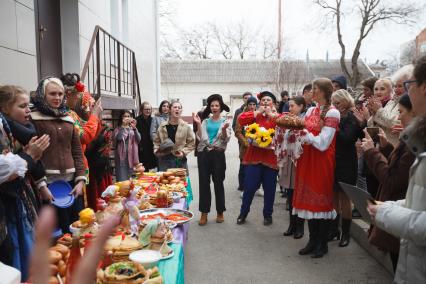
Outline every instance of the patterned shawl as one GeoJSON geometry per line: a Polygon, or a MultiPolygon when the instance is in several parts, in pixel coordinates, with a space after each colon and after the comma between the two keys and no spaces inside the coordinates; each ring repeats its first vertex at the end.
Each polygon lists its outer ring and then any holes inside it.
{"type": "Polygon", "coordinates": [[[46,101],[45,96],[45,90],[47,85],[53,77],[48,77],[46,78],[41,80],[36,91],[36,95],[32,98],[32,101],[37,110],[43,114],[46,115],[54,117],[63,117],[68,115],[66,106],[65,97],[64,98],[59,108],[54,108],[50,107],[46,101]]]}

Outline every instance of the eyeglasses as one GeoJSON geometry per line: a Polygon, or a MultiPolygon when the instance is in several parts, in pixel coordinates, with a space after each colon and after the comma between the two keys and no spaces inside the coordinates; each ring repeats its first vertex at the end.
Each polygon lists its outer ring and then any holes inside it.
{"type": "Polygon", "coordinates": [[[408,81],[404,81],[403,83],[405,91],[408,92],[410,87],[411,82],[412,83],[414,83],[417,81],[415,80],[406,80],[408,81]]]}

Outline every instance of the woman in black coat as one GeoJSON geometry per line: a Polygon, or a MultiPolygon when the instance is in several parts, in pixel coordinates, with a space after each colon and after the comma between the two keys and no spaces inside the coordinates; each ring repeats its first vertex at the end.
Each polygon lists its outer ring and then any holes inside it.
{"type": "Polygon", "coordinates": [[[344,247],[349,244],[350,236],[349,232],[352,218],[351,202],[338,183],[343,182],[349,184],[356,185],[358,167],[356,146],[356,142],[361,136],[362,130],[358,120],[353,113],[354,101],[352,97],[346,90],[340,89],[333,93],[332,98],[333,105],[339,110],[341,117],[339,128],[336,137],[336,146],[335,157],[336,161],[335,174],[334,195],[333,200],[335,209],[337,212],[337,217],[332,221],[329,232],[328,239],[330,241],[336,238],[340,240],[339,246],[344,247]],[[340,216],[342,216],[342,233],[340,236],[339,226],[340,216]]]}
{"type": "Polygon", "coordinates": [[[150,132],[152,121],[152,115],[151,117],[152,110],[152,106],[147,102],[143,102],[140,108],[140,115],[136,118],[137,124],[136,126],[141,136],[141,140],[139,144],[139,160],[144,166],[147,171],[156,167],[157,167],[157,160],[154,154],[153,149],[153,142],[151,138],[150,132]]]}

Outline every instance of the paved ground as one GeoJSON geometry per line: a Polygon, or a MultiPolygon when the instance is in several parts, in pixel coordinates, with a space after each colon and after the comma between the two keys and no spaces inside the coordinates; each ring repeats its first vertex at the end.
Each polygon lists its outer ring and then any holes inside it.
{"type": "Polygon", "coordinates": [[[241,203],[240,195],[237,191],[238,156],[236,139],[232,139],[226,153],[227,161],[227,167],[225,184],[226,196],[225,224],[216,224],[214,220],[216,216],[214,202],[212,212],[209,216],[209,223],[203,227],[198,226],[197,222],[199,217],[198,206],[198,177],[196,160],[192,154],[189,162],[191,179],[194,193],[194,200],[190,208],[196,215],[190,226],[189,239],[185,254],[185,278],[187,284],[216,283],[364,283],[392,283],[392,278],[388,272],[373,259],[354,240],[347,248],[339,248],[336,242],[329,244],[329,253],[321,259],[313,259],[308,256],[300,256],[297,251],[307,243],[306,233],[303,239],[297,240],[281,235],[288,225],[288,211],[284,210],[285,200],[277,194],[274,210],[274,224],[269,227],[263,226],[262,207],[263,201],[262,197],[255,197],[247,223],[241,226],[235,224],[241,203]]]}

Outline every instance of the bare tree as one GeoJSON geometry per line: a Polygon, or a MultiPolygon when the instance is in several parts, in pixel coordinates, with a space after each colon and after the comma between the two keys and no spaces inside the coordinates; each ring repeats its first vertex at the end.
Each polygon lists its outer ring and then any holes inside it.
{"type": "Polygon", "coordinates": [[[277,60],[277,78],[275,86],[277,93],[279,93],[284,90],[286,90],[290,93],[297,93],[303,86],[307,82],[311,80],[310,75],[309,69],[305,61],[299,60],[277,60]]]}
{"type": "Polygon", "coordinates": [[[276,42],[274,41],[272,36],[264,36],[261,48],[261,58],[263,59],[267,59],[276,58],[278,53],[277,46],[276,42]]]}
{"type": "MultiPolygon", "coordinates": [[[[360,81],[360,72],[358,66],[358,61],[362,44],[364,40],[374,28],[379,24],[387,21],[391,21],[400,24],[409,24],[413,23],[415,17],[420,10],[418,4],[411,0],[395,1],[373,0],[351,0],[351,4],[356,3],[356,9],[349,10],[348,14],[356,10],[360,19],[359,35],[353,52],[351,58],[351,71],[345,63],[346,51],[346,46],[343,39],[342,28],[343,17],[346,13],[343,4],[349,2],[346,0],[314,0],[315,4],[324,9],[327,15],[332,17],[336,24],[338,42],[341,48],[340,64],[343,72],[350,82],[355,88],[360,81]]],[[[354,17],[349,18],[353,21],[354,17]]]]}
{"type": "Polygon", "coordinates": [[[217,53],[219,53],[225,59],[232,59],[233,55],[233,49],[229,29],[219,27],[217,24],[213,23],[208,23],[208,25],[212,31],[213,39],[215,43],[217,49],[217,53]]]}
{"type": "Polygon", "coordinates": [[[179,50],[179,46],[171,43],[167,35],[162,35],[161,38],[161,44],[160,42],[161,48],[160,50],[161,54],[161,58],[164,58],[183,59],[183,55],[181,54],[181,50],[179,50]]]}
{"type": "Polygon", "coordinates": [[[160,52],[162,58],[169,58],[182,59],[183,57],[179,44],[176,44],[176,40],[171,33],[174,31],[175,26],[174,18],[175,14],[176,6],[175,0],[158,0],[158,13],[160,29],[160,52]]]}
{"type": "Polygon", "coordinates": [[[401,52],[399,58],[400,63],[403,65],[405,65],[413,63],[415,59],[416,55],[416,45],[415,40],[411,40],[411,41],[404,43],[401,48],[401,52]]]}
{"type": "Polygon", "coordinates": [[[231,31],[229,36],[232,43],[237,52],[240,59],[244,59],[247,58],[248,54],[254,47],[254,43],[258,34],[258,31],[252,31],[245,23],[241,22],[237,25],[237,26],[235,30],[228,29],[231,31]]]}
{"type": "Polygon", "coordinates": [[[181,34],[184,44],[184,48],[188,50],[190,56],[201,59],[210,59],[211,50],[212,46],[212,32],[208,26],[206,25],[188,32],[183,30],[181,34]]]}
{"type": "MultiPolygon", "coordinates": [[[[240,59],[255,58],[269,59],[276,58],[277,54],[277,49],[275,37],[270,34],[251,28],[248,24],[241,22],[237,24],[222,26],[212,22],[193,27],[191,30],[179,28],[177,25],[171,26],[170,24],[166,30],[161,30],[161,56],[164,58],[174,58],[178,59],[189,58],[209,59],[214,58],[232,59],[236,58],[240,59]],[[175,34],[170,34],[171,30],[175,34]]],[[[168,17],[166,13],[164,17],[168,17]]]]}

